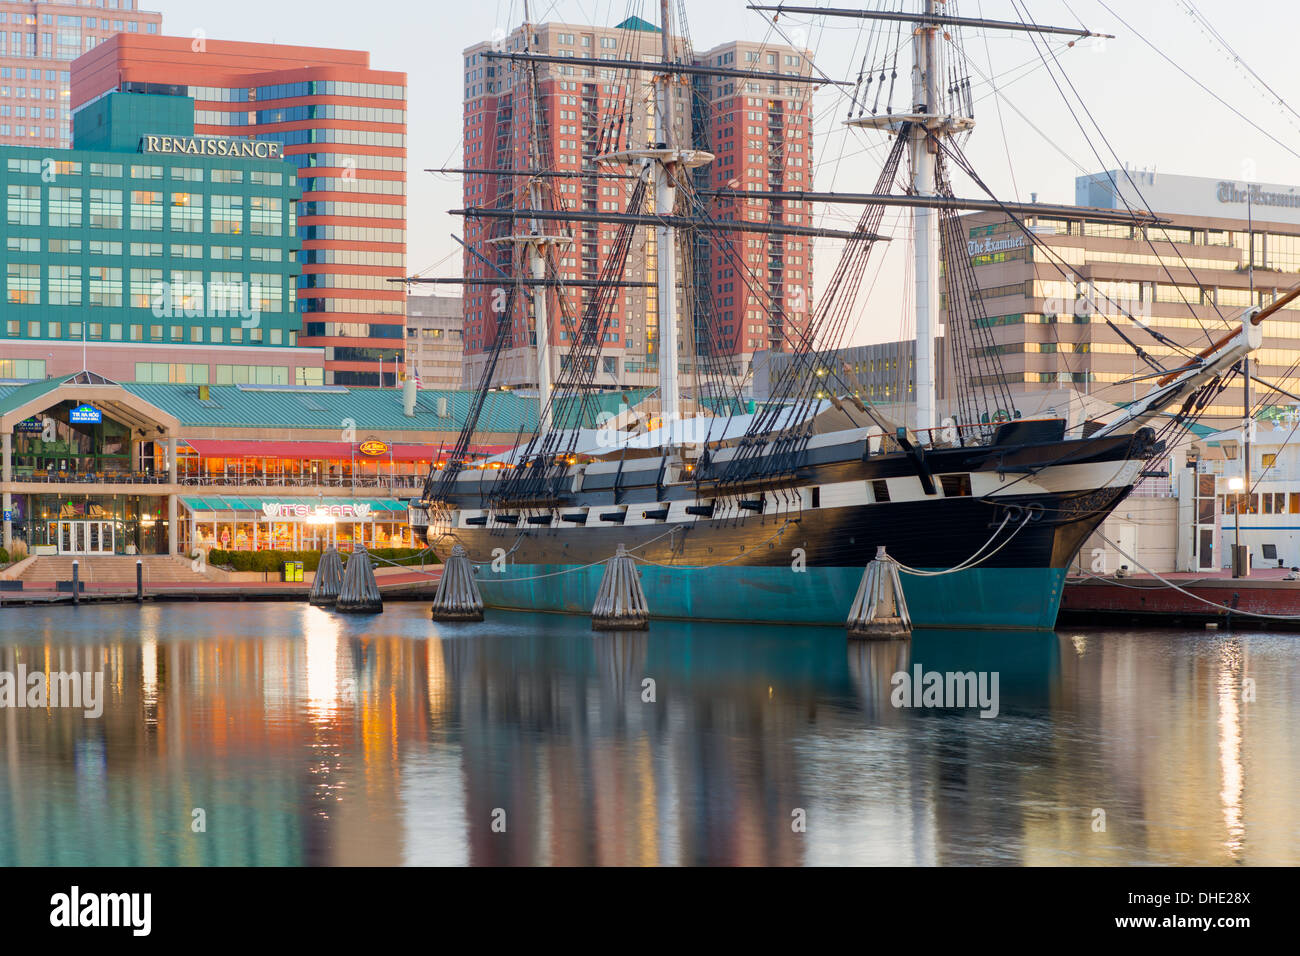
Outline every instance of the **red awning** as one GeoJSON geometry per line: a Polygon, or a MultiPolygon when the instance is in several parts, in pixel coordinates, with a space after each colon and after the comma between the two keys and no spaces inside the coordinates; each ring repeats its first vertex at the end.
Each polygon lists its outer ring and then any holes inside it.
{"type": "MultiPolygon", "coordinates": [[[[440,445],[398,444],[390,445],[389,450],[379,455],[364,455],[358,450],[361,443],[302,441],[190,439],[185,442],[204,458],[269,458],[299,460],[349,460],[383,462],[388,461],[431,461],[439,453],[440,445]]],[[[470,446],[472,454],[489,455],[506,450],[509,446],[470,446]]],[[[449,443],[441,446],[441,457],[445,458],[453,448],[449,443]]]]}

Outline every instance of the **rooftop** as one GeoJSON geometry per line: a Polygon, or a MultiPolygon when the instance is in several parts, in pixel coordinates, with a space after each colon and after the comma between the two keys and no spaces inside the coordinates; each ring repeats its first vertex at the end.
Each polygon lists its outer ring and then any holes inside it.
{"type": "MultiPolygon", "coordinates": [[[[474,392],[466,390],[417,390],[414,418],[404,415],[401,389],[235,385],[205,385],[207,398],[200,398],[200,385],[186,384],[119,383],[122,388],[177,418],[183,427],[280,428],[318,429],[331,434],[348,427],[364,430],[395,430],[460,431],[469,413],[474,392]],[[446,399],[445,416],[438,414],[442,399],[446,399]]],[[[479,432],[520,432],[531,435],[537,424],[537,397],[513,392],[490,392],[479,419],[479,432]]],[[[581,427],[596,428],[601,412],[617,413],[624,400],[635,406],[650,392],[649,388],[619,393],[599,393],[588,396],[583,410],[569,402],[556,417],[558,422],[569,424],[579,417],[581,427]]],[[[0,383],[0,414],[70,381],[68,376],[34,383],[0,383]]]]}

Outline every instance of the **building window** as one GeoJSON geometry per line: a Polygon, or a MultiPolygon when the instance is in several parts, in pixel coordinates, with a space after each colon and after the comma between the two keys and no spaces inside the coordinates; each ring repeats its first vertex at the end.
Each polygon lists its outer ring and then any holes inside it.
{"type": "Polygon", "coordinates": [[[82,306],[82,275],[80,266],[52,265],[48,267],[49,305],[82,306]]]}
{"type": "MultiPolygon", "coordinates": [[[[121,229],[123,224],[123,190],[90,189],[90,227],[102,229],[121,229]]],[[[95,241],[91,241],[91,252],[95,253],[95,241]]],[[[121,250],[119,242],[117,255],[121,250]]]]}
{"type": "Polygon", "coordinates": [[[215,234],[232,235],[243,234],[243,197],[236,196],[212,195],[211,200],[211,222],[210,231],[215,234]]]}
{"type": "MultiPolygon", "coordinates": [[[[40,305],[40,264],[30,263],[10,263],[6,265],[7,279],[7,301],[11,304],[40,305]]],[[[40,337],[38,332],[32,337],[40,337]]]]}
{"type": "Polygon", "coordinates": [[[163,226],[162,205],[162,192],[136,190],[131,192],[131,229],[137,231],[161,231],[163,226]]]}
{"type": "Polygon", "coordinates": [[[122,269],[114,267],[90,267],[88,271],[89,275],[89,306],[94,307],[122,307],[122,269]]]}
{"type": "Polygon", "coordinates": [[[41,226],[41,190],[39,186],[10,185],[7,188],[8,203],[7,208],[7,221],[9,225],[28,226],[41,226]]]}
{"type": "Polygon", "coordinates": [[[170,212],[170,227],[173,232],[199,233],[203,231],[203,193],[172,193],[170,212]]]}
{"type": "Polygon", "coordinates": [[[283,232],[283,220],[281,200],[277,197],[255,196],[250,199],[250,215],[249,230],[252,235],[273,236],[281,236],[283,232]]]}
{"type": "Polygon", "coordinates": [[[135,308],[152,308],[155,297],[161,297],[162,269],[149,269],[131,268],[130,273],[130,305],[135,308]]]}
{"type": "Polygon", "coordinates": [[[82,192],[81,188],[52,187],[49,191],[49,225],[53,227],[74,228],[82,228],[82,192]]]}

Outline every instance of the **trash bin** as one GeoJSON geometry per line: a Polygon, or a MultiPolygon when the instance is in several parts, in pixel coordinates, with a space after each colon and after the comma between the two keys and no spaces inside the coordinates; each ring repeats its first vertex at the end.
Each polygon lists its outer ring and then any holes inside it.
{"type": "Polygon", "coordinates": [[[288,583],[294,582],[294,562],[285,562],[283,566],[282,581],[288,583]]]}
{"type": "Polygon", "coordinates": [[[299,583],[304,582],[304,561],[296,561],[294,564],[294,580],[299,583]]]}

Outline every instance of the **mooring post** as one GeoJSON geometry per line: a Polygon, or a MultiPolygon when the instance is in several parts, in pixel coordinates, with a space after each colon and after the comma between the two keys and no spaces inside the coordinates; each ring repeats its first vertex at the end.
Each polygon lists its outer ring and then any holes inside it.
{"type": "Polygon", "coordinates": [[[867,565],[846,623],[849,639],[905,639],[910,636],[912,628],[901,583],[897,562],[888,556],[884,546],[879,546],[875,558],[867,565]]]}
{"type": "Polygon", "coordinates": [[[592,613],[592,626],[594,630],[645,630],[648,625],[648,604],[641,584],[639,571],[624,545],[620,543],[614,556],[608,559],[592,613]]]}
{"type": "Polygon", "coordinates": [[[339,594],[335,606],[337,610],[346,613],[381,613],[383,609],[382,598],[378,589],[372,565],[367,551],[362,545],[358,545],[348,560],[339,594]]]}
{"type": "Polygon", "coordinates": [[[456,544],[453,548],[443,568],[442,574],[431,610],[431,618],[436,621],[482,621],[484,617],[484,605],[471,564],[463,546],[456,544]]]}
{"type": "Polygon", "coordinates": [[[138,604],[143,602],[143,570],[142,559],[137,558],[136,567],[136,601],[138,604]]]}
{"type": "Polygon", "coordinates": [[[322,555],[315,572],[308,599],[310,604],[314,606],[327,607],[335,605],[341,590],[343,579],[343,565],[337,548],[331,546],[322,555]]]}
{"type": "Polygon", "coordinates": [[[79,562],[75,558],[72,563],[72,580],[73,602],[74,606],[79,605],[79,562]]]}

